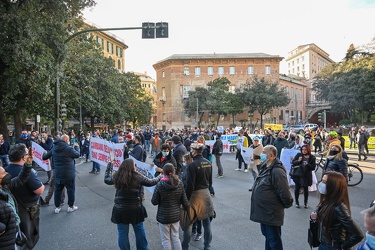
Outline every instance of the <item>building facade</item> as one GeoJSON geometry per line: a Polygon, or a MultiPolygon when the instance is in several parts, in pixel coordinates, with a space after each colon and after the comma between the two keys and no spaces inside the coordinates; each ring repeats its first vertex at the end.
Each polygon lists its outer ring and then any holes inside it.
{"type": "MultiPolygon", "coordinates": [[[[119,71],[124,72],[125,70],[125,51],[128,47],[124,42],[124,40],[118,37],[110,32],[106,31],[98,31],[94,32],[89,33],[95,41],[101,46],[105,57],[110,58],[114,60],[114,68],[118,69],[119,71]]],[[[100,27],[89,21],[85,19],[85,26],[96,29],[94,28],[100,29],[100,27]]]]}
{"type": "MultiPolygon", "coordinates": [[[[174,128],[178,129],[198,126],[195,117],[189,117],[185,114],[183,105],[184,99],[188,98],[188,92],[198,87],[206,87],[209,82],[220,77],[226,77],[231,83],[230,90],[232,92],[254,76],[265,79],[272,82],[279,81],[279,63],[283,58],[277,55],[272,55],[261,53],[245,53],[215,54],[176,54],[158,62],[152,66],[156,69],[157,83],[157,107],[157,120],[156,127],[165,129],[174,128]]],[[[246,110],[241,114],[236,116],[236,121],[244,120],[248,120],[248,113],[246,110]]],[[[220,125],[227,126],[231,125],[231,119],[228,115],[221,120],[220,125]]],[[[254,114],[254,122],[257,118],[258,114],[254,114]]]]}

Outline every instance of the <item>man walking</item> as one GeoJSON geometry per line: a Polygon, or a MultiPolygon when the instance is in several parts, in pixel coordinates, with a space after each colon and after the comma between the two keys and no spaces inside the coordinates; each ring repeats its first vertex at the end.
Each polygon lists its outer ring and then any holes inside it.
{"type": "Polygon", "coordinates": [[[262,234],[266,237],[265,248],[267,250],[283,250],[283,246],[281,236],[281,227],[284,222],[284,209],[291,207],[293,203],[293,199],[290,192],[285,168],[282,163],[277,157],[277,150],[275,146],[269,145],[264,148],[261,157],[263,163],[261,164],[259,173],[254,183],[251,199],[251,207],[250,220],[260,223],[262,234]]]}
{"type": "Polygon", "coordinates": [[[238,168],[237,168],[234,170],[241,171],[242,161],[244,164],[244,172],[248,172],[247,165],[242,156],[241,152],[243,148],[247,148],[249,146],[247,137],[244,136],[244,131],[242,130],[240,130],[238,135],[238,139],[236,140],[231,140],[231,142],[237,142],[237,149],[236,158],[238,161],[238,168]]]}
{"type": "Polygon", "coordinates": [[[61,209],[61,197],[64,186],[67,190],[68,200],[68,212],[72,212],[77,211],[78,207],[74,205],[75,199],[75,164],[74,159],[79,157],[79,152],[69,145],[70,140],[68,135],[63,135],[60,139],[56,139],[53,144],[53,148],[48,152],[42,155],[43,160],[46,160],[52,157],[54,162],[55,186],[54,198],[55,202],[55,213],[58,214],[61,209]]]}
{"type": "MultiPolygon", "coordinates": [[[[21,231],[25,234],[28,240],[22,249],[33,249],[37,243],[39,239],[39,207],[37,203],[41,194],[44,192],[44,186],[38,178],[34,172],[31,172],[29,178],[25,184],[21,186],[12,189],[12,193],[16,199],[17,203],[18,213],[21,221],[20,226],[21,231]]],[[[17,177],[21,171],[28,157],[28,150],[22,142],[11,147],[9,151],[9,157],[10,163],[6,169],[6,170],[11,176],[13,178],[17,177]]]]}
{"type": "Polygon", "coordinates": [[[10,143],[8,141],[4,140],[4,138],[2,134],[0,134],[0,167],[2,162],[2,166],[7,167],[5,166],[9,165],[9,160],[8,153],[10,149],[10,143]]]}
{"type": "Polygon", "coordinates": [[[356,148],[356,134],[357,134],[354,127],[353,127],[349,133],[348,135],[350,140],[350,149],[352,149],[353,145],[355,150],[356,148]]]}
{"type": "Polygon", "coordinates": [[[221,157],[223,153],[223,143],[221,139],[221,134],[219,131],[216,136],[216,140],[213,146],[212,153],[215,156],[217,168],[218,168],[218,173],[216,177],[217,178],[222,178],[223,176],[223,168],[221,162],[221,157]]]}
{"type": "MultiPolygon", "coordinates": [[[[191,153],[193,157],[193,161],[185,171],[186,177],[186,194],[190,204],[190,209],[196,214],[194,214],[197,220],[201,220],[204,228],[204,249],[206,250],[210,249],[210,244],[212,240],[211,224],[211,220],[215,215],[213,204],[209,189],[212,185],[212,166],[210,162],[201,155],[206,145],[200,143],[193,143],[191,146],[191,153]]],[[[192,225],[190,225],[183,233],[182,250],[188,250],[192,231],[192,225]]]]}

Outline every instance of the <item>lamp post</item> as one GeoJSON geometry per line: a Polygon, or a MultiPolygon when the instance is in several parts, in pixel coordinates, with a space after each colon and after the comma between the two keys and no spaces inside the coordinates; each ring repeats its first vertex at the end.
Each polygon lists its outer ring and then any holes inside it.
{"type": "MultiPolygon", "coordinates": [[[[131,30],[142,29],[142,39],[150,39],[159,38],[168,38],[168,22],[160,22],[156,23],[144,22],[141,27],[132,27],[110,28],[92,28],[83,30],[75,33],[69,36],[64,42],[64,45],[71,41],[75,37],[84,33],[101,31],[118,30],[131,30]]],[[[62,63],[59,57],[57,65],[57,71],[55,89],[55,132],[60,130],[61,119],[60,118],[60,75],[62,72],[61,67],[62,63]]]]}

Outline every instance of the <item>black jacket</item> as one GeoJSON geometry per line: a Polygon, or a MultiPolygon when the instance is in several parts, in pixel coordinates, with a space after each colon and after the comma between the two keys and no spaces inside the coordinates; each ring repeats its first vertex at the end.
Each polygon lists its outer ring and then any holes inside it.
{"type": "MultiPolygon", "coordinates": [[[[163,169],[165,165],[165,164],[170,163],[174,166],[175,170],[177,170],[177,164],[176,160],[173,156],[171,152],[167,155],[166,159],[162,162],[161,163],[162,153],[161,151],[160,153],[158,153],[153,161],[156,166],[163,169]]],[[[156,177],[161,173],[157,172],[155,173],[155,177],[156,177]]]]}
{"type": "Polygon", "coordinates": [[[56,179],[64,180],[67,181],[75,179],[75,164],[74,159],[80,157],[79,152],[72,147],[64,141],[60,139],[54,141],[52,149],[48,152],[43,154],[42,159],[46,160],[53,157],[54,171],[56,179]]]}
{"type": "Polygon", "coordinates": [[[186,170],[186,194],[188,199],[190,200],[190,197],[193,192],[193,191],[208,188],[212,186],[212,164],[206,159],[201,155],[198,155],[193,158],[193,162],[189,164],[189,166],[186,170]]]}
{"type": "Polygon", "coordinates": [[[179,175],[183,170],[183,165],[182,167],[183,159],[183,155],[184,155],[189,152],[187,151],[185,146],[181,143],[179,143],[174,147],[173,151],[173,155],[176,160],[177,164],[177,169],[176,174],[179,175]]]}
{"type": "Polygon", "coordinates": [[[252,221],[261,223],[266,225],[277,226],[282,226],[284,222],[284,209],[291,207],[293,203],[293,199],[289,189],[289,186],[286,174],[286,170],[279,159],[275,159],[273,163],[268,167],[262,164],[258,175],[254,183],[251,199],[251,211],[250,218],[252,221]]]}
{"type": "Polygon", "coordinates": [[[213,146],[212,153],[214,155],[222,155],[223,153],[223,144],[221,139],[219,138],[217,138],[213,146]]]}
{"type": "Polygon", "coordinates": [[[303,176],[298,178],[293,178],[293,181],[298,183],[302,185],[300,186],[308,186],[312,185],[312,176],[311,172],[315,170],[316,166],[316,158],[314,155],[310,155],[309,159],[308,157],[307,165],[303,166],[303,163],[298,161],[299,157],[303,157],[302,153],[297,153],[297,154],[292,161],[292,166],[295,166],[300,165],[303,171],[303,176]]]}
{"type": "Polygon", "coordinates": [[[157,216],[157,221],[162,224],[171,224],[180,221],[181,213],[180,207],[181,203],[186,211],[189,205],[183,186],[182,182],[180,180],[177,186],[172,185],[165,180],[162,179],[156,186],[151,201],[153,205],[158,205],[157,216]]]}
{"type": "Polygon", "coordinates": [[[333,216],[331,226],[323,225],[320,222],[319,233],[319,238],[320,242],[324,242],[328,245],[336,247],[339,249],[347,250],[358,243],[364,238],[363,234],[361,230],[358,226],[352,219],[349,213],[349,209],[342,203],[335,207],[334,218],[333,216]],[[326,230],[330,230],[329,231],[330,238],[326,236],[326,230]]]}

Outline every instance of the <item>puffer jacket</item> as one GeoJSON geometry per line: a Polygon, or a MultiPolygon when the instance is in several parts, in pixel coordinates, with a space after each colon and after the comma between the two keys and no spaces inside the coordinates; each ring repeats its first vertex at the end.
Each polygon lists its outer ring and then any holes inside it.
{"type": "Polygon", "coordinates": [[[348,167],[347,160],[343,158],[342,160],[335,160],[335,158],[331,158],[330,155],[327,159],[325,166],[325,171],[334,171],[342,173],[348,181],[348,167]]]}
{"type": "Polygon", "coordinates": [[[5,231],[4,233],[0,235],[0,249],[5,250],[14,250],[16,235],[17,227],[16,223],[15,214],[12,208],[8,202],[8,198],[6,194],[0,192],[0,227],[2,223],[2,225],[5,226],[5,231]]]}
{"type": "Polygon", "coordinates": [[[181,214],[180,205],[182,204],[185,210],[188,210],[189,204],[181,180],[176,187],[172,185],[168,182],[168,179],[162,178],[160,182],[156,186],[151,201],[153,205],[158,205],[157,217],[156,218],[159,223],[164,224],[171,224],[180,221],[181,214]]]}
{"type": "Polygon", "coordinates": [[[43,155],[41,159],[46,160],[53,157],[54,168],[55,178],[57,179],[69,181],[75,179],[75,172],[76,172],[74,159],[80,157],[80,153],[64,141],[60,139],[54,141],[52,149],[43,155]]]}
{"type": "Polygon", "coordinates": [[[291,207],[293,203],[293,199],[290,191],[285,168],[279,159],[275,159],[271,165],[267,167],[263,165],[254,183],[251,199],[251,207],[250,220],[260,223],[273,226],[282,226],[284,222],[284,217],[285,213],[283,209],[291,207]]]}
{"type": "Polygon", "coordinates": [[[331,226],[323,225],[320,222],[319,231],[319,240],[324,243],[333,247],[344,250],[349,250],[353,246],[360,242],[364,238],[363,234],[361,230],[358,226],[352,219],[349,213],[349,211],[345,204],[342,203],[335,207],[334,216],[332,220],[331,226]],[[329,237],[325,234],[327,229],[329,232],[329,237]]]}

